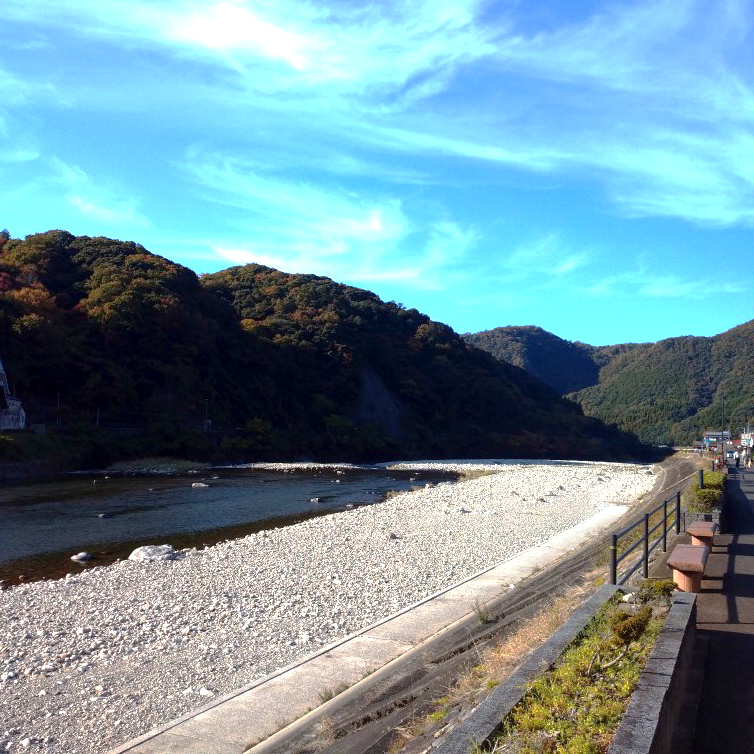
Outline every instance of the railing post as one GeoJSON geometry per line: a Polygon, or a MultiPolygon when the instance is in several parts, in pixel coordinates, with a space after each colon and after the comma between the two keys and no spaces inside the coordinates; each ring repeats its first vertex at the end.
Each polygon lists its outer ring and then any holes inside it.
{"type": "Polygon", "coordinates": [[[643,576],[646,580],[648,577],[649,553],[649,514],[645,514],[644,519],[644,528],[643,551],[643,576]]]}
{"type": "Polygon", "coordinates": [[[617,546],[618,536],[614,533],[611,538],[610,555],[610,584],[617,584],[617,546]]]}
{"type": "Polygon", "coordinates": [[[680,518],[681,510],[681,492],[677,490],[676,495],[676,506],[675,504],[676,512],[676,534],[681,534],[681,516],[680,518]]]}
{"type": "Polygon", "coordinates": [[[662,546],[663,552],[667,552],[667,499],[663,503],[663,516],[662,539],[662,546]]]}
{"type": "Polygon", "coordinates": [[[699,468],[698,473],[698,485],[700,489],[704,489],[704,483],[703,470],[699,468]]]}

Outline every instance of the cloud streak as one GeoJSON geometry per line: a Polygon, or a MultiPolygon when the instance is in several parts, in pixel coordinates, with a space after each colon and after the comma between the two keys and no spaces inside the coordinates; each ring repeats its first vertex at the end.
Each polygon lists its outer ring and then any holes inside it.
{"type": "Polygon", "coordinates": [[[251,239],[239,245],[220,241],[209,242],[213,249],[223,257],[238,264],[254,262],[290,271],[305,272],[323,271],[332,277],[365,283],[369,281],[409,282],[424,288],[442,288],[447,284],[442,275],[460,261],[476,240],[475,233],[447,220],[411,221],[398,198],[345,192],[335,186],[326,189],[284,176],[267,173],[258,164],[195,148],[189,151],[183,168],[208,199],[228,209],[238,232],[251,239]],[[405,253],[408,243],[412,247],[410,255],[405,253]]]}
{"type": "MultiPolygon", "coordinates": [[[[440,0],[353,6],[321,2],[218,2],[204,6],[188,0],[158,5],[140,0],[112,0],[97,4],[73,0],[52,9],[27,0],[6,0],[0,15],[97,41],[124,50],[139,48],[161,55],[169,82],[186,89],[187,108],[191,87],[213,84],[203,92],[239,123],[252,114],[259,127],[252,131],[254,142],[271,147],[275,140],[265,123],[290,113],[285,125],[294,143],[302,132],[338,139],[343,152],[352,157],[351,168],[370,162],[362,154],[373,150],[431,160],[462,160],[516,170],[582,176],[604,186],[606,196],[626,215],[673,217],[695,224],[725,226],[754,224],[754,158],[749,157],[754,123],[754,90],[752,86],[751,7],[741,0],[713,4],[708,0],[642,0],[609,6],[584,18],[542,29],[527,14],[527,5],[440,0]],[[169,70],[187,60],[194,81],[182,83],[169,70]]],[[[15,76],[7,81],[17,100],[30,97],[25,79],[15,76]]]]}
{"type": "Polygon", "coordinates": [[[746,284],[742,282],[733,282],[702,280],[692,280],[676,275],[660,275],[641,268],[636,270],[603,278],[586,288],[585,292],[592,296],[616,298],[633,298],[637,296],[656,299],[685,299],[704,300],[724,294],[734,295],[746,291],[746,284]]]}
{"type": "Polygon", "coordinates": [[[85,217],[96,223],[104,223],[110,226],[134,226],[145,228],[150,226],[150,222],[139,210],[135,200],[126,196],[115,188],[99,184],[81,168],[53,157],[52,164],[56,183],[63,190],[66,202],[85,217]]]}

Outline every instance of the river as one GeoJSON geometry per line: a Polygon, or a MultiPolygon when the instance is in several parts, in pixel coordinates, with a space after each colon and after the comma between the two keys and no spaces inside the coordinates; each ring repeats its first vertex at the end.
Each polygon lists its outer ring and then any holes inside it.
{"type": "Polygon", "coordinates": [[[105,565],[129,555],[139,545],[169,543],[176,548],[201,547],[264,529],[289,525],[305,519],[355,506],[382,502],[389,493],[457,479],[457,475],[432,472],[403,472],[374,467],[346,467],[288,471],[273,471],[255,468],[221,468],[182,476],[117,476],[98,473],[67,475],[50,481],[4,486],[0,491],[0,579],[8,583],[45,578],[59,578],[85,568],[105,565]],[[95,557],[83,566],[71,561],[69,557],[84,550],[95,557]]]}

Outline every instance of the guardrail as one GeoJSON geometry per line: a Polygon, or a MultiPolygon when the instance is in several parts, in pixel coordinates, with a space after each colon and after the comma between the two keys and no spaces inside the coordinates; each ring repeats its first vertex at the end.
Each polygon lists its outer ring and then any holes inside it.
{"type": "Polygon", "coordinates": [[[675,499],[666,500],[621,531],[612,535],[610,549],[610,584],[623,585],[642,566],[643,578],[648,578],[649,556],[661,543],[663,552],[667,552],[667,537],[669,525],[674,525],[676,535],[681,533],[681,494],[679,490],[675,495],[675,499]],[[618,555],[619,540],[638,528],[642,527],[640,537],[624,552],[618,555]],[[618,579],[618,565],[636,551],[641,546],[643,555],[618,579]],[[662,509],[662,517],[650,529],[650,519],[662,509]],[[650,538],[660,528],[661,532],[653,543],[650,538]],[[673,506],[670,513],[669,506],[673,506]]]}

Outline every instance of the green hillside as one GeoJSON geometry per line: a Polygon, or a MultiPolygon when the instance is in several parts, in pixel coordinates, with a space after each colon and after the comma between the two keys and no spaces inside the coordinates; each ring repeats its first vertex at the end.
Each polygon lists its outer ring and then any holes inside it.
{"type": "Polygon", "coordinates": [[[500,328],[464,337],[500,358],[518,364],[580,404],[586,414],[634,433],[645,442],[661,444],[687,444],[699,438],[705,428],[719,427],[723,421],[735,431],[754,418],[754,325],[754,320],[715,337],[679,337],[652,343],[595,347],[563,340],[538,328],[514,327],[500,328]]]}
{"type": "Polygon", "coordinates": [[[466,341],[488,352],[498,359],[525,369],[561,394],[570,393],[595,384],[598,379],[599,368],[593,355],[596,349],[586,344],[564,340],[536,326],[507,326],[472,334],[464,334],[466,341]]]}
{"type": "Polygon", "coordinates": [[[719,428],[722,422],[736,432],[754,417],[754,320],[714,337],[684,337],[667,339],[614,359],[601,372],[598,384],[575,393],[572,397],[582,405],[586,413],[616,424],[639,435],[644,441],[686,445],[699,437],[705,428],[719,428]]]}
{"type": "MultiPolygon", "coordinates": [[[[3,361],[31,422],[43,422],[90,438],[105,438],[107,426],[124,425],[134,450],[235,458],[307,458],[354,460],[400,457],[536,456],[605,458],[635,456],[645,451],[635,439],[582,415],[578,406],[517,367],[501,363],[466,342],[445,325],[365,291],[311,275],[295,275],[252,264],[197,278],[192,271],[151,253],[138,244],[52,231],[19,239],[3,238],[0,253],[0,339],[3,361]],[[209,434],[198,432],[206,415],[221,432],[209,434]]],[[[112,452],[102,439],[99,455],[112,452]]]]}

